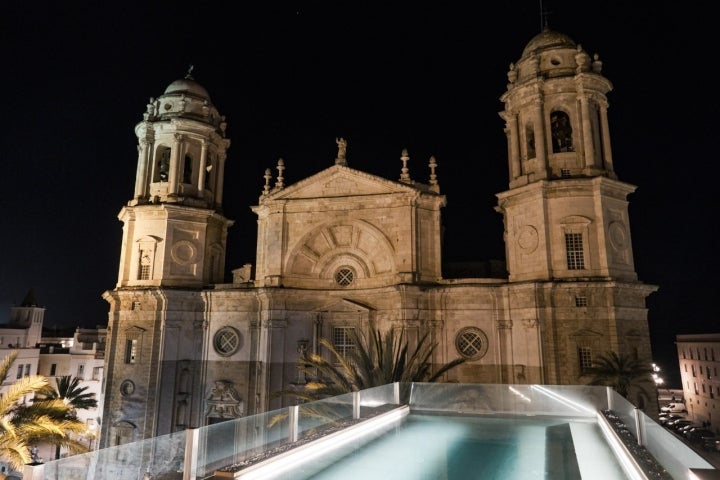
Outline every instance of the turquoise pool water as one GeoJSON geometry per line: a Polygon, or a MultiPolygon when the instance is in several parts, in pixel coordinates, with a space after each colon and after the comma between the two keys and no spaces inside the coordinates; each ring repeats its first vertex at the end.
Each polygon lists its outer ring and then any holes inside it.
{"type": "Polygon", "coordinates": [[[335,449],[331,447],[319,458],[296,465],[291,470],[266,478],[277,480],[448,480],[496,479],[500,480],[539,479],[565,480],[592,479],[611,480],[628,479],[594,420],[531,417],[496,418],[492,417],[452,417],[412,413],[396,426],[378,435],[335,449]]]}

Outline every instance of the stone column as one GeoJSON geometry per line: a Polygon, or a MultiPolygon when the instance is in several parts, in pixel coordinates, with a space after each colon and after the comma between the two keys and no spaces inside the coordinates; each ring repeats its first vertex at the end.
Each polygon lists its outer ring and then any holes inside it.
{"type": "Polygon", "coordinates": [[[138,162],[136,174],[136,180],[134,196],[135,199],[139,199],[146,196],[148,192],[147,180],[149,171],[148,164],[148,141],[145,137],[139,140],[138,151],[138,162]]]}
{"type": "Polygon", "coordinates": [[[580,96],[581,116],[582,127],[585,168],[591,168],[595,166],[595,157],[593,145],[593,139],[592,124],[589,111],[588,100],[586,96],[580,96]]]}

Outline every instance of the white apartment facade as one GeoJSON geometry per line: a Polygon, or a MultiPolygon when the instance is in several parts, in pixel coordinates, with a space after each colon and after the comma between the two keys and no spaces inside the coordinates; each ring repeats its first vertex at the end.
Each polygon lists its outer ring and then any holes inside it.
{"type": "MultiPolygon", "coordinates": [[[[97,448],[97,439],[101,422],[103,404],[102,387],[104,367],[106,328],[100,327],[89,329],[78,328],[49,336],[43,336],[43,327],[45,308],[39,305],[31,289],[19,306],[11,307],[9,323],[0,326],[0,360],[14,351],[18,354],[0,388],[0,394],[8,387],[21,378],[37,374],[45,376],[53,387],[57,387],[55,379],[67,375],[81,379],[80,388],[87,387],[86,393],[92,393],[99,403],[96,408],[78,411],[77,415],[88,427],[88,433],[81,440],[91,449],[97,448]]],[[[51,445],[38,445],[38,457],[44,460],[54,459],[56,455],[55,447],[51,445]]],[[[0,475],[9,472],[7,465],[0,458],[0,475]]],[[[66,451],[61,451],[61,456],[67,455],[66,451]]]]}
{"type": "Polygon", "coordinates": [[[709,425],[710,429],[720,435],[720,378],[718,374],[720,370],[720,333],[712,333],[708,334],[696,334],[676,335],[676,341],[683,394],[689,415],[695,423],[709,425]]]}

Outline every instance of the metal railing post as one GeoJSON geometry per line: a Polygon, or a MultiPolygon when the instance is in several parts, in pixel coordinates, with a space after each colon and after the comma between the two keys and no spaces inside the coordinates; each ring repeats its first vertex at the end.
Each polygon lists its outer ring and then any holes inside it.
{"type": "Polygon", "coordinates": [[[299,428],[298,424],[299,420],[299,406],[296,405],[289,407],[289,441],[294,443],[298,440],[299,434],[299,428]]]}
{"type": "Polygon", "coordinates": [[[353,405],[353,419],[359,419],[360,417],[360,391],[353,391],[352,393],[353,405]]]}
{"type": "Polygon", "coordinates": [[[642,410],[635,406],[634,411],[634,416],[635,424],[637,435],[637,441],[638,445],[643,446],[645,442],[644,443],[645,433],[645,428],[644,421],[642,417],[642,410]]]}
{"type": "Polygon", "coordinates": [[[183,480],[195,480],[197,476],[198,457],[199,449],[199,436],[200,428],[188,428],[186,431],[186,436],[183,475],[183,480]]]}

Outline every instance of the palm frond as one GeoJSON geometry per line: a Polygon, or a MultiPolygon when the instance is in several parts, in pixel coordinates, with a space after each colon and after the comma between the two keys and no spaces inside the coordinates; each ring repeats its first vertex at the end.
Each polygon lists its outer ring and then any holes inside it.
{"type": "Polygon", "coordinates": [[[652,378],[652,369],[650,365],[646,365],[637,358],[611,351],[599,356],[593,361],[593,366],[586,371],[591,376],[589,385],[603,385],[612,387],[617,393],[640,407],[652,397],[649,391],[654,385],[652,378]]]}
{"type": "Polygon", "coordinates": [[[450,370],[465,362],[465,358],[458,358],[439,367],[435,372],[431,373],[434,366],[432,360],[437,344],[431,343],[429,332],[422,335],[412,350],[408,344],[403,330],[389,329],[383,333],[379,329],[371,328],[367,335],[351,330],[348,335],[354,346],[344,355],[337,351],[332,342],[325,338],[319,339],[319,344],[327,350],[332,361],[318,354],[310,354],[298,360],[298,369],[306,375],[309,381],[302,389],[294,389],[278,392],[277,396],[292,396],[301,401],[310,401],[396,382],[407,384],[418,381],[436,382],[450,370]]]}
{"type": "Polygon", "coordinates": [[[19,352],[17,350],[13,350],[8,353],[3,359],[0,363],[0,383],[4,383],[7,378],[9,371],[19,352]]]}
{"type": "MultiPolygon", "coordinates": [[[[85,387],[79,387],[78,381],[69,379],[60,381],[57,386],[64,391],[62,395],[53,389],[44,376],[34,375],[18,379],[6,388],[0,400],[0,456],[16,469],[20,469],[32,460],[29,449],[31,445],[38,443],[48,443],[65,448],[73,454],[87,451],[87,447],[73,436],[87,434],[87,425],[76,418],[75,411],[76,405],[91,405],[90,399],[85,392],[85,387]]],[[[4,381],[19,352],[13,351],[0,361],[0,374],[4,381]]],[[[97,406],[96,400],[93,406],[97,406]]]]}

